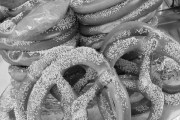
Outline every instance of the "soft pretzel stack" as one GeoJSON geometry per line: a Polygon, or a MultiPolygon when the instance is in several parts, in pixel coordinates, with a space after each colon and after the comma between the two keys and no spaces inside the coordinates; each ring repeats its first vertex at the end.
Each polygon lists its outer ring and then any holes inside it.
{"type": "Polygon", "coordinates": [[[166,33],[157,28],[158,24],[157,10],[164,0],[70,0],[22,0],[13,4],[7,1],[0,0],[0,23],[0,53],[5,60],[10,64],[9,69],[9,73],[11,77],[11,83],[7,87],[0,97],[0,120],[7,120],[84,120],[88,119],[99,120],[160,120],[172,120],[180,115],[180,95],[179,82],[172,82],[179,79],[180,65],[180,44],[176,40],[166,33]]]}

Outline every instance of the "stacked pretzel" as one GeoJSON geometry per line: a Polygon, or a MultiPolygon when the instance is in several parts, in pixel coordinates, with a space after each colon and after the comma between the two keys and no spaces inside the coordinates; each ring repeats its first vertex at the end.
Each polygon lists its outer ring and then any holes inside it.
{"type": "MultiPolygon", "coordinates": [[[[155,11],[162,2],[162,0],[147,0],[143,1],[139,0],[91,0],[87,1],[79,0],[54,0],[50,1],[42,0],[30,0],[15,8],[11,9],[3,9],[2,19],[3,21],[0,25],[0,42],[1,53],[4,59],[12,65],[9,68],[9,72],[12,78],[11,83],[3,93],[0,98],[0,119],[5,120],[40,120],[43,118],[42,111],[42,106],[46,101],[49,93],[58,101],[63,113],[62,119],[85,120],[91,117],[92,113],[91,109],[97,111],[98,119],[108,119],[129,120],[133,119],[154,120],[171,120],[178,116],[180,109],[180,93],[179,86],[168,82],[171,73],[180,72],[180,44],[170,36],[154,27],[156,18],[154,20],[155,11]],[[87,36],[81,36],[81,46],[76,47],[76,42],[78,39],[78,27],[81,34],[87,36]],[[80,27],[77,26],[75,14],[80,22],[80,27]],[[69,5],[76,12],[74,14],[69,5]],[[87,39],[88,44],[84,43],[87,39]]],[[[175,77],[170,78],[175,80],[175,77]]]]}
{"type": "Polygon", "coordinates": [[[162,0],[110,0],[112,1],[106,0],[77,0],[72,0],[71,6],[77,14],[78,19],[80,23],[80,32],[82,36],[80,37],[81,45],[86,46],[92,47],[96,49],[99,49],[102,44],[102,43],[101,39],[107,35],[111,30],[120,24],[130,21],[140,21],[148,23],[155,26],[157,23],[157,16],[156,18],[157,9],[162,2],[162,0]]]}
{"type": "Polygon", "coordinates": [[[33,0],[30,0],[15,8],[5,12],[9,15],[8,18],[3,21],[0,26],[1,44],[0,42],[1,49],[1,53],[3,57],[6,61],[12,65],[29,66],[33,61],[38,60],[43,53],[41,52],[49,49],[63,44],[67,44],[71,45],[76,46],[76,42],[78,38],[77,29],[77,25],[76,18],[72,10],[67,8],[68,2],[66,2],[62,6],[61,1],[49,2],[33,0]]]}

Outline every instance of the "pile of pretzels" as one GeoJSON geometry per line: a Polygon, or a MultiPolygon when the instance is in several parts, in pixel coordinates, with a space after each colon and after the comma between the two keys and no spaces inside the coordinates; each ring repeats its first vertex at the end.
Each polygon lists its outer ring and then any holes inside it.
{"type": "Polygon", "coordinates": [[[8,71],[11,77],[11,82],[0,96],[0,120],[88,120],[170,120],[178,120],[180,113],[180,86],[179,82],[180,64],[180,42],[157,28],[158,24],[158,18],[157,11],[164,0],[65,0],[22,0],[18,1],[12,0],[0,0],[0,53],[5,61],[10,64],[8,71]]]}

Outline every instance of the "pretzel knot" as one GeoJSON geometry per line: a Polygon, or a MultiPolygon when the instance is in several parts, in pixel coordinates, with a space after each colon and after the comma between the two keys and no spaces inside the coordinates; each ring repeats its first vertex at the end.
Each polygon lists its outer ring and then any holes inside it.
{"type": "MultiPolygon", "coordinates": [[[[120,58],[125,54],[132,51],[138,51],[138,55],[142,55],[142,63],[139,69],[136,65],[133,70],[135,71],[139,70],[140,71],[133,74],[138,74],[139,72],[139,78],[137,81],[137,88],[144,96],[150,100],[151,100],[152,106],[153,107],[150,115],[148,119],[158,119],[160,118],[163,111],[164,101],[166,98],[166,94],[165,97],[161,89],[151,81],[150,65],[151,57],[154,53],[157,53],[162,55],[167,56],[173,59],[179,64],[179,54],[180,50],[178,46],[179,46],[179,43],[169,36],[155,28],[151,27],[147,24],[139,22],[129,22],[122,25],[120,25],[110,32],[104,39],[104,43],[101,50],[104,55],[108,60],[111,66],[115,66],[115,65],[119,58],[120,58]]],[[[124,64],[124,66],[128,65],[129,64],[124,64]]],[[[129,67],[131,69],[133,69],[133,68],[129,67]]]]}
{"type": "Polygon", "coordinates": [[[15,110],[17,120],[18,119],[26,119],[26,112],[27,114],[27,119],[30,120],[41,119],[41,106],[50,90],[58,97],[61,102],[62,107],[64,114],[63,119],[81,119],[79,118],[87,119],[87,112],[86,110],[89,102],[97,95],[99,95],[98,99],[99,103],[99,108],[102,113],[106,112],[119,119],[121,116],[123,120],[127,115],[131,117],[130,106],[128,96],[126,90],[120,81],[114,69],[111,68],[109,64],[103,56],[103,55],[97,52],[93,48],[83,47],[76,48],[65,46],[61,46],[52,49],[43,57],[39,60],[34,62],[29,68],[28,72],[24,81],[23,81],[16,97],[14,110],[15,110]],[[88,91],[83,94],[78,95],[73,89],[71,85],[63,78],[63,75],[68,68],[75,66],[76,65],[84,65],[94,69],[97,73],[94,84],[88,91]],[[111,111],[107,110],[102,106],[107,103],[114,112],[112,113],[111,111]],[[108,92],[113,93],[117,94],[107,95],[108,92]],[[58,87],[55,89],[51,89],[56,85],[58,87]],[[53,90],[58,90],[54,92],[53,90]],[[107,101],[102,101],[104,99],[107,101]],[[112,101],[115,103],[113,105],[112,101]],[[61,52],[61,54],[57,53],[61,52]]]}

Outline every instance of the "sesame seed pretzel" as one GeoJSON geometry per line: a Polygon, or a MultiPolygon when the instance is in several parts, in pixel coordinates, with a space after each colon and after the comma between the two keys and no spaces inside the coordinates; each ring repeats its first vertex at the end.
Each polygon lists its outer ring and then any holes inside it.
{"type": "MultiPolygon", "coordinates": [[[[56,24],[56,25],[32,38],[28,39],[28,41],[25,41],[11,40],[8,38],[0,38],[0,49],[1,49],[0,53],[6,61],[12,65],[14,65],[29,66],[33,61],[37,60],[42,56],[41,51],[45,50],[61,45],[76,46],[79,38],[79,33],[78,35],[77,30],[78,24],[77,26],[76,18],[73,11],[69,9],[67,13],[64,17],[63,19],[59,19],[56,24]]],[[[12,19],[16,19],[14,20],[19,21],[21,17],[17,15],[12,19]]],[[[5,26],[6,24],[6,20],[4,24],[5,26]]]]}
{"type": "MultiPolygon", "coordinates": [[[[138,21],[142,21],[152,25],[155,26],[157,25],[158,21],[155,16],[157,12],[156,9],[162,2],[162,0],[124,0],[114,5],[108,4],[112,6],[107,7],[109,8],[99,9],[97,11],[86,13],[81,13],[77,11],[76,10],[79,22],[80,20],[80,32],[82,35],[80,41],[80,45],[84,45],[90,47],[92,47],[98,50],[102,46],[103,40],[103,36],[105,37],[110,31],[120,24],[124,23],[125,22],[137,20],[138,21]]],[[[74,8],[80,9],[81,7],[85,7],[86,9],[91,8],[87,5],[91,5],[94,3],[94,4],[100,0],[90,1],[79,1],[73,0],[71,4],[78,5],[74,8]],[[87,4],[86,8],[84,4],[87,2],[87,4]]],[[[111,3],[113,3],[112,0],[111,3]]]]}
{"type": "MultiPolygon", "coordinates": [[[[119,99],[114,98],[114,102],[118,105],[118,103],[122,103],[126,105],[126,107],[122,107],[128,109],[129,109],[127,96],[125,95],[127,94],[124,88],[120,88],[124,86],[119,86],[120,83],[118,82],[117,77],[113,77],[116,75],[115,72],[111,73],[111,70],[106,71],[108,64],[102,55],[98,53],[93,49],[85,47],[80,47],[78,48],[72,49],[72,50],[66,53],[65,52],[63,58],[62,56],[57,58],[56,61],[52,62],[51,65],[44,70],[41,77],[36,83],[31,93],[29,100],[27,113],[28,117],[28,119],[32,120],[35,119],[40,119],[39,115],[40,108],[41,104],[43,101],[45,96],[52,86],[56,84],[59,90],[60,91],[55,93],[60,93],[62,104],[64,111],[65,115],[64,119],[72,116],[72,119],[85,118],[87,118],[86,113],[86,103],[88,104],[90,99],[87,95],[91,94],[90,97],[94,97],[95,95],[94,93],[90,93],[95,90],[96,94],[103,86],[108,84],[113,78],[112,82],[113,81],[109,88],[110,90],[110,88],[115,91],[116,89],[116,92],[119,97],[119,99]],[[76,95],[74,95],[76,94],[68,91],[73,91],[68,89],[70,87],[63,87],[62,89],[62,85],[66,86],[66,85],[70,86],[67,84],[62,84],[65,82],[62,77],[63,76],[59,76],[59,71],[62,75],[64,71],[65,70],[70,67],[79,64],[83,64],[89,66],[90,66],[97,71],[97,74],[101,76],[102,73],[102,78],[99,80],[103,80],[102,83],[98,81],[94,83],[93,87],[75,100],[76,95]],[[81,102],[81,97],[85,98],[82,100],[87,100],[86,102],[82,104],[84,106],[79,106],[79,102],[81,102]],[[37,90],[39,90],[40,89],[44,91],[44,92],[41,91],[42,94],[37,95],[37,90]],[[34,100],[35,95],[39,102],[37,104],[34,100]],[[110,74],[110,78],[106,81],[105,82],[107,74],[109,78],[110,74]],[[68,98],[70,93],[72,97],[68,98]],[[83,113],[79,114],[80,110],[83,113]],[[71,105],[72,103],[72,111],[71,108],[70,103],[71,105]],[[44,89],[47,88],[49,89],[44,89]],[[65,99],[67,100],[62,100],[65,99]]],[[[117,106],[116,111],[119,115],[115,117],[121,116],[120,114],[124,114],[117,111],[122,108],[117,106]]],[[[130,111],[126,111],[125,113],[130,115],[130,111]]]]}
{"type": "MultiPolygon", "coordinates": [[[[103,37],[105,37],[106,36],[108,32],[109,32],[111,31],[107,31],[107,33],[100,33],[102,34],[98,33],[97,35],[88,36],[84,35],[86,36],[82,35],[80,37],[80,46],[86,46],[91,47],[95,49],[99,50],[103,43],[103,37]]],[[[156,12],[156,9],[155,11],[150,13],[147,15],[140,18],[139,18],[138,22],[139,21],[145,22],[152,26],[157,26],[158,22],[158,18],[155,16],[156,12]]],[[[82,33],[83,35],[83,31],[88,29],[88,28],[86,29],[87,26],[86,25],[85,29],[82,30],[82,33]]],[[[81,28],[83,28],[83,25],[81,25],[81,28]]],[[[112,29],[111,27],[108,28],[112,29]]],[[[89,25],[88,27],[90,27],[89,25]]]]}
{"type": "Polygon", "coordinates": [[[15,119],[20,120],[26,120],[27,117],[26,116],[27,101],[26,101],[29,97],[29,95],[33,87],[36,82],[40,77],[42,72],[47,66],[51,64],[51,62],[55,60],[57,56],[58,53],[61,53],[66,52],[72,49],[74,47],[70,46],[61,46],[61,47],[57,49],[58,48],[53,48],[46,52],[45,55],[47,57],[41,57],[43,58],[37,61],[34,61],[33,63],[28,69],[27,75],[25,77],[22,83],[21,84],[21,88],[20,86],[15,94],[14,92],[15,100],[15,105],[16,103],[15,110],[16,116],[19,116],[15,119]]]}
{"type": "MultiPolygon", "coordinates": [[[[71,113],[70,107],[69,104],[71,104],[71,103],[74,98],[71,98],[72,97],[76,95],[72,95],[72,92],[71,92],[71,95],[69,96],[70,93],[69,93],[70,90],[67,89],[68,88],[67,85],[69,86],[69,85],[64,83],[65,82],[64,78],[62,78],[61,74],[60,76],[58,74],[60,73],[63,74],[63,71],[70,67],[71,66],[76,64],[81,64],[89,65],[90,61],[94,68],[96,68],[95,64],[100,72],[100,74],[102,72],[102,68],[100,69],[100,66],[104,68],[103,65],[105,65],[104,61],[103,61],[103,56],[99,55],[95,51],[90,49],[90,48],[80,48],[74,49],[66,54],[66,53],[63,56],[58,56],[57,61],[51,63],[51,65],[48,68],[44,70],[42,74],[42,77],[38,80],[33,89],[28,102],[29,101],[30,103],[28,104],[28,112],[27,114],[29,118],[29,119],[38,118],[38,115],[34,114],[38,112],[40,110],[38,106],[42,104],[36,104],[33,102],[34,97],[30,97],[36,95],[36,96],[39,99],[39,103],[41,103],[43,101],[43,98],[39,96],[39,97],[37,95],[35,91],[41,89],[41,88],[44,89],[44,87],[52,87],[53,85],[57,84],[60,93],[61,93],[61,101],[64,108],[65,117],[70,117],[70,113],[71,113]],[[46,86],[40,86],[38,84],[42,83],[44,81],[46,83],[46,86]],[[44,78],[48,72],[48,78],[44,78]],[[47,83],[47,80],[46,79],[48,79],[49,82],[47,83]],[[63,90],[63,85],[66,85],[64,86],[64,90],[63,90]],[[81,57],[78,56],[81,54],[81,57]],[[63,100],[64,99],[66,98],[66,100],[63,100]],[[68,97],[70,97],[68,100],[68,97]],[[72,100],[69,100],[71,98],[72,100]],[[36,86],[38,87],[37,89],[36,86]]],[[[47,93],[48,89],[46,89],[47,91],[41,92],[43,95],[40,96],[44,96],[47,93]]]]}
{"type": "MultiPolygon", "coordinates": [[[[7,37],[10,39],[15,40],[25,40],[29,39],[33,36],[36,36],[41,33],[47,30],[53,26],[56,25],[57,22],[63,18],[68,8],[69,2],[70,1],[61,1],[59,0],[47,2],[43,2],[39,5],[39,2],[35,0],[31,3],[30,7],[31,6],[29,10],[28,8],[21,12],[10,20],[8,20],[2,23],[0,28],[2,32],[0,33],[1,35],[1,37],[7,37]],[[52,9],[54,9],[53,12],[55,13],[51,14],[52,9]],[[60,15],[59,11],[63,12],[60,15]],[[34,9],[32,10],[33,7],[35,7],[34,9]],[[38,6],[39,7],[36,7],[34,6],[38,6]],[[46,12],[43,11],[47,10],[46,11],[46,12]],[[41,20],[43,21],[38,21],[41,20]]],[[[44,36],[45,38],[50,35],[48,35],[46,32],[47,36],[44,36]]]]}
{"type": "Polygon", "coordinates": [[[82,23],[80,24],[89,25],[100,25],[114,21],[123,17],[123,16],[128,14],[129,12],[134,10],[145,2],[146,1],[138,0],[124,0],[124,1],[117,4],[106,9],[102,9],[101,11],[96,11],[98,12],[83,15],[79,14],[77,16],[79,20],[82,23]]]}
{"type": "MultiPolygon", "coordinates": [[[[5,34],[4,37],[0,38],[1,43],[0,44],[0,49],[5,50],[9,50],[7,51],[2,51],[1,54],[4,55],[6,59],[12,59],[6,56],[9,56],[6,54],[11,54],[12,52],[10,51],[22,51],[20,52],[27,51],[25,52],[34,51],[40,51],[48,49],[64,44],[64,43],[76,45],[76,41],[77,41],[79,35],[77,33],[77,25],[76,18],[72,10],[68,10],[68,11],[64,18],[57,21],[56,25],[45,31],[37,35],[32,38],[28,39],[28,41],[21,41],[15,40],[11,40],[9,39],[13,36],[8,35],[12,33],[17,26],[11,21],[12,22],[9,21],[8,20],[1,24],[2,29],[3,31],[3,27],[6,27],[6,25],[10,24],[9,27],[7,25],[7,29],[11,28],[10,31],[12,32],[7,32],[8,34],[5,34]],[[10,38],[4,38],[5,36],[10,38]]],[[[22,16],[24,12],[21,13],[13,18],[11,19],[17,22],[19,25],[19,21],[22,19],[22,16]]],[[[29,65],[29,63],[24,63],[21,65],[29,65]]],[[[9,61],[12,63],[17,61],[9,61]]],[[[26,55],[30,53],[25,53],[26,55]]],[[[35,59],[33,58],[35,61],[36,59],[35,57],[35,59]]]]}
{"type": "MultiPolygon", "coordinates": [[[[151,75],[153,83],[158,85],[163,90],[164,98],[164,107],[163,112],[161,116],[160,120],[170,120],[179,115],[179,101],[180,97],[179,90],[179,85],[170,85],[164,82],[163,83],[164,79],[170,81],[173,79],[177,79],[176,78],[173,73],[175,72],[175,73],[179,71],[179,64],[172,59],[164,56],[158,56],[160,57],[156,58],[152,66],[155,66],[151,68],[151,75]],[[161,78],[164,76],[166,78],[161,78]]],[[[133,89],[131,90],[137,91],[137,77],[135,78],[131,77],[133,76],[126,77],[128,76],[123,77],[122,75],[121,79],[122,78],[124,85],[129,89],[133,89]],[[129,80],[130,79],[132,80],[129,80]]],[[[129,68],[131,67],[127,66],[128,70],[130,70],[132,69],[133,71],[137,69],[139,69],[138,68],[137,64],[136,67],[133,67],[131,69],[129,68]],[[135,69],[133,68],[137,68],[135,69]]],[[[126,64],[121,59],[118,63],[122,61],[122,63],[120,64],[128,65],[126,64]]],[[[142,107],[138,107],[141,108],[147,108],[144,106],[142,107]]],[[[135,64],[134,62],[133,64],[135,64]]],[[[139,70],[138,71],[139,73],[139,70]]]]}
{"type": "Polygon", "coordinates": [[[144,23],[138,22],[131,22],[121,25],[113,30],[108,35],[105,39],[104,46],[102,47],[102,51],[105,56],[108,60],[110,62],[111,66],[114,66],[117,60],[123,55],[128,52],[138,49],[144,56],[142,64],[140,68],[140,70],[138,82],[138,88],[141,92],[143,94],[153,103],[154,101],[154,107],[148,119],[156,119],[160,118],[163,109],[164,101],[164,96],[160,88],[154,84],[152,82],[150,76],[150,70],[149,72],[150,66],[150,56],[153,52],[157,52],[158,53],[172,58],[179,63],[178,54],[176,54],[180,52],[178,47],[176,47],[180,44],[172,38],[168,36],[164,33],[160,32],[154,28],[151,27],[144,23]],[[124,30],[123,27],[125,24],[126,28],[124,30]],[[156,114],[157,111],[159,111],[159,114],[156,114]],[[155,107],[155,106],[159,106],[160,107],[155,107]]]}
{"type": "MultiPolygon", "coordinates": [[[[116,20],[109,22],[105,22],[104,24],[98,25],[81,25],[80,28],[80,33],[84,35],[90,36],[91,35],[95,35],[104,33],[108,33],[113,29],[120,24],[124,23],[125,22],[133,21],[141,19],[144,15],[145,16],[151,12],[152,12],[160,6],[162,2],[162,0],[146,0],[148,1],[143,1],[143,4],[141,0],[141,2],[142,4],[137,7],[137,5],[135,10],[134,8],[132,11],[128,11],[127,9],[130,9],[135,7],[134,5],[133,7],[133,5],[127,8],[126,9],[126,4],[124,7],[126,12],[128,12],[128,13],[121,17],[116,20]]],[[[100,24],[102,20],[106,20],[105,18],[101,18],[100,22],[100,24]]],[[[133,1],[129,1],[133,4],[134,0],[133,1]]],[[[113,17],[109,17],[110,20],[113,17]]],[[[128,5],[130,3],[127,3],[127,7],[128,5]]],[[[118,11],[119,15],[121,12],[119,13],[118,11]]],[[[123,10],[123,7],[122,8],[123,10]]],[[[88,19],[89,21],[89,18],[88,19]]],[[[95,20],[96,22],[96,19],[95,20]]]]}
{"type": "Polygon", "coordinates": [[[111,31],[104,39],[104,43],[101,49],[101,50],[112,66],[114,66],[117,60],[125,54],[133,50],[137,50],[141,52],[142,53],[149,52],[150,54],[155,53],[157,53],[168,57],[173,59],[174,60],[178,63],[179,63],[179,56],[178,54],[180,50],[178,46],[179,46],[179,43],[174,39],[165,33],[160,31],[157,29],[145,23],[134,21],[130,22],[128,22],[121,25],[120,25],[111,31]]]}
{"type": "MultiPolygon", "coordinates": [[[[50,92],[60,103],[64,114],[63,119],[82,120],[88,119],[89,112],[88,108],[95,99],[103,119],[131,120],[131,111],[133,108],[137,112],[145,112],[150,110],[147,120],[170,120],[179,115],[180,92],[174,91],[164,91],[164,88],[172,86],[162,86],[158,84],[163,81],[159,80],[152,71],[151,64],[154,53],[173,58],[179,65],[180,61],[180,44],[171,37],[152,26],[156,26],[158,22],[156,15],[157,9],[163,0],[30,0],[16,8],[7,10],[7,13],[2,15],[6,17],[8,16],[13,17],[7,19],[0,24],[0,53],[4,59],[10,63],[9,72],[12,79],[10,89],[7,96],[4,92],[0,98],[0,119],[11,120],[11,119],[22,120],[41,120],[41,107],[50,92]],[[127,89],[139,92],[144,96],[141,106],[130,105],[129,95],[128,97],[127,89]],[[142,58],[140,62],[135,60],[125,60],[124,55],[132,51],[137,51],[142,58]],[[74,70],[65,77],[66,71],[77,65],[83,67],[87,73],[84,76],[74,70]],[[124,78],[118,77],[117,73],[122,71],[129,74],[138,76],[136,80],[124,80],[124,78]],[[75,47],[79,38],[79,31],[82,33],[80,45],[89,47],[75,47]],[[76,16],[80,23],[80,30],[76,20],[76,16]],[[76,15],[68,7],[69,5],[76,13],[76,15]],[[151,103],[150,108],[147,104],[151,103]],[[136,20],[136,22],[128,22],[136,20]],[[2,104],[7,101],[7,104],[2,104]]],[[[1,7],[0,5],[0,20],[1,18],[1,7]]],[[[135,57],[129,54],[131,58],[135,57]]]]}
{"type": "MultiPolygon", "coordinates": [[[[60,36],[56,37],[51,40],[46,41],[42,42],[35,42],[31,45],[33,46],[26,45],[25,46],[23,45],[20,47],[24,47],[26,46],[27,48],[28,49],[24,48],[23,49],[18,46],[19,49],[13,50],[15,51],[7,50],[1,50],[0,53],[5,61],[6,61],[12,65],[29,66],[31,65],[33,61],[39,60],[41,56],[43,56],[44,51],[48,51],[48,49],[58,46],[71,46],[76,47],[78,39],[79,39],[79,34],[76,33],[72,33],[71,35],[71,31],[69,32],[64,34],[68,36],[60,36]],[[32,51],[29,51],[30,50],[32,51]]],[[[76,32],[76,30],[74,29],[75,30],[74,32],[76,32]]],[[[73,29],[72,31],[73,32],[73,29]]]]}

